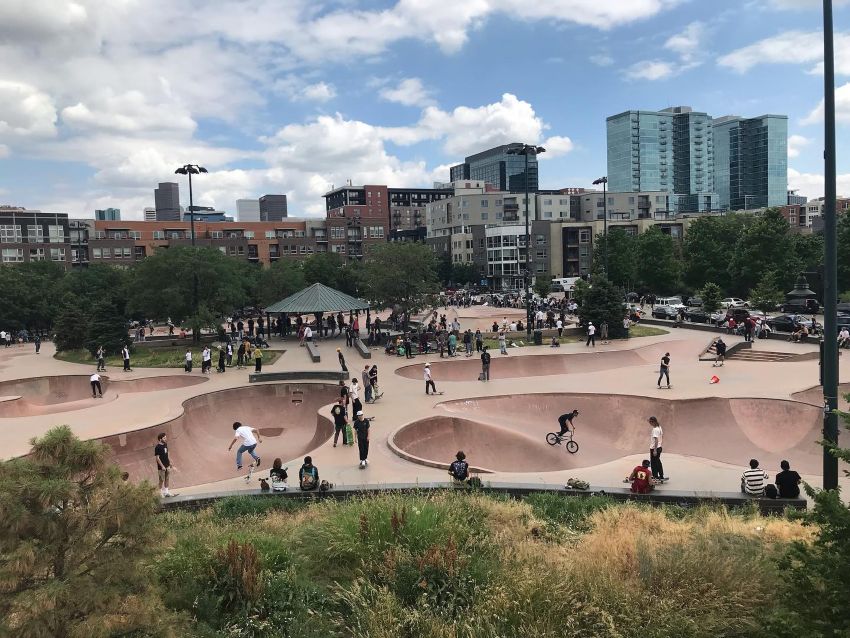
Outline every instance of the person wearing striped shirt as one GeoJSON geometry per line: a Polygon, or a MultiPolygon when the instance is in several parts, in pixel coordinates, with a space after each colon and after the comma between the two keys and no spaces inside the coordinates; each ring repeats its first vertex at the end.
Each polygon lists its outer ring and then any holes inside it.
{"type": "Polygon", "coordinates": [[[769,478],[768,474],[764,470],[759,468],[759,461],[755,459],[750,459],[750,469],[743,472],[741,479],[741,491],[749,495],[756,496],[764,496],[765,486],[769,478]]]}

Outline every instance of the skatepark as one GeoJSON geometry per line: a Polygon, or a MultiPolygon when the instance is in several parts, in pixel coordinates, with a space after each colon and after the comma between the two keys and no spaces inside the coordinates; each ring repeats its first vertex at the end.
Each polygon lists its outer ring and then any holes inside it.
{"type": "MultiPolygon", "coordinates": [[[[133,481],[156,479],[153,450],[158,432],[167,433],[173,465],[172,489],[186,495],[260,489],[257,481],[244,482],[245,470],[236,471],[233,451],[228,451],[234,420],[256,427],[264,438],[257,450],[263,461],[255,476],[263,477],[277,456],[295,473],[305,454],[311,454],[322,478],[340,486],[446,481],[446,467],[460,448],[485,481],[563,486],[568,478],[580,477],[599,489],[621,487],[623,476],[647,455],[649,440],[648,416],[656,416],[664,428],[664,463],[670,489],[736,492],[741,471],[753,457],[773,476],[784,458],[815,486],[820,480],[822,451],[819,445],[822,412],[817,359],[796,357],[780,361],[731,359],[721,369],[699,359],[712,335],[696,330],[680,329],[661,336],[635,338],[589,348],[582,343],[569,343],[556,350],[544,347],[511,348],[506,356],[492,349],[491,382],[478,382],[478,357],[441,358],[433,354],[409,360],[373,349],[367,361],[340,339],[318,341],[321,361],[314,364],[295,340],[272,340],[271,349],[286,351],[263,371],[288,373],[289,381],[250,383],[247,370],[182,374],[173,369],[106,370],[103,399],[92,399],[88,380],[92,367],[53,359],[53,344],[44,342],[39,356],[26,344],[0,350],[0,432],[5,458],[27,454],[30,440],[57,425],[67,424],[83,439],[103,439],[133,481]],[[340,372],[335,349],[341,346],[349,367],[348,379],[360,376],[363,365],[378,364],[382,400],[363,406],[366,416],[373,417],[368,468],[359,469],[356,447],[334,446],[330,407],[339,393],[336,380],[312,381],[298,375],[340,372]],[[557,416],[578,408],[575,455],[545,442],[546,433],[558,429],[557,416]],[[672,390],[657,390],[658,359],[671,352],[672,390]],[[422,368],[429,362],[440,396],[425,396],[422,368]]],[[[816,345],[772,341],[754,344],[753,350],[798,354],[816,351],[816,345]]],[[[850,363],[842,356],[839,368],[844,391],[849,391],[850,363]]],[[[460,309],[462,330],[488,318],[465,318],[460,309]]],[[[730,346],[740,338],[729,336],[730,346]]]]}

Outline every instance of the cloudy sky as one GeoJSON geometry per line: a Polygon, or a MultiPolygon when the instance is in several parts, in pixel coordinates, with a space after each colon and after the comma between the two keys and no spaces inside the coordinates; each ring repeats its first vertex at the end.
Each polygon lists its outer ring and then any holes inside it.
{"type": "MultiPolygon", "coordinates": [[[[508,141],[540,142],[549,148],[540,169],[542,187],[586,186],[606,170],[605,117],[632,108],[655,109],[683,103],[716,116],[776,113],[789,115],[789,185],[812,197],[822,195],[822,44],[819,0],[420,0],[0,0],[0,202],[87,217],[97,208],[119,206],[126,218],[139,218],[158,181],[174,181],[173,168],[187,162],[204,164],[211,173],[196,180],[196,202],[234,212],[236,198],[283,192],[289,194],[291,215],[322,215],[324,191],[346,182],[415,186],[448,180],[448,167],[470,153],[508,141]]],[[[850,156],[840,142],[850,135],[850,0],[836,0],[836,79],[839,114],[839,191],[850,195],[850,156]]]]}

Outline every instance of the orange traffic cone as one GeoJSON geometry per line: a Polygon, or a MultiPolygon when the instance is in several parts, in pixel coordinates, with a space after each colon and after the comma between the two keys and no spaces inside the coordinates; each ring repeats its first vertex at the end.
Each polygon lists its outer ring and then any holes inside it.
{"type": "Polygon", "coordinates": [[[710,379],[710,384],[714,384],[719,383],[720,379],[715,375],[713,375],[710,379]]]}

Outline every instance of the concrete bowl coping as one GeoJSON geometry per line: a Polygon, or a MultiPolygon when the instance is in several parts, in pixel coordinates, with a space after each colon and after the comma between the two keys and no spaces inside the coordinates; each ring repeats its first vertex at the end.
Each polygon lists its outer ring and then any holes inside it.
{"type": "Polygon", "coordinates": [[[806,499],[780,499],[758,498],[735,492],[712,492],[678,491],[659,489],[649,494],[635,494],[626,488],[616,488],[577,490],[551,484],[497,483],[485,482],[480,489],[448,482],[366,484],[347,486],[336,486],[325,492],[315,490],[306,492],[296,489],[281,492],[233,491],[196,494],[161,499],[161,510],[199,510],[209,506],[220,500],[233,497],[262,498],[284,498],[302,500],[333,498],[338,500],[368,496],[373,496],[388,492],[406,494],[461,490],[479,492],[485,494],[503,494],[519,500],[533,494],[556,494],[569,497],[605,496],[617,501],[632,501],[657,506],[673,505],[688,508],[703,505],[723,505],[729,507],[745,507],[754,503],[763,514],[784,514],[786,510],[804,510],[808,507],[806,499]]]}

